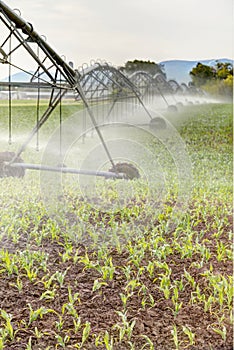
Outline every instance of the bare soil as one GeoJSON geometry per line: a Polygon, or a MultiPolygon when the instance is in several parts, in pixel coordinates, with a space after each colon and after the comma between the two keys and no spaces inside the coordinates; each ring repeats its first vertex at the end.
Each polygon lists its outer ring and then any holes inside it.
{"type": "MultiPolygon", "coordinates": [[[[92,335],[107,331],[117,336],[117,330],[112,328],[114,324],[120,322],[120,318],[116,311],[124,309],[119,293],[125,293],[126,279],[121,268],[130,265],[134,269],[128,252],[124,251],[120,255],[115,248],[110,251],[113,263],[116,268],[113,279],[96,291],[92,291],[95,280],[101,277],[97,270],[90,268],[84,268],[84,264],[72,259],[63,262],[61,257],[64,252],[64,242],[50,239],[42,241],[40,248],[32,241],[28,242],[25,233],[16,245],[8,239],[2,239],[2,245],[12,253],[23,251],[30,242],[31,250],[41,249],[49,254],[46,274],[52,275],[57,271],[67,271],[63,286],[55,285],[55,299],[42,299],[41,294],[46,291],[42,280],[46,272],[41,271],[35,280],[30,281],[23,270],[21,271],[22,281],[22,290],[17,290],[17,274],[10,275],[5,272],[1,271],[0,296],[0,305],[4,310],[12,315],[12,323],[15,333],[14,339],[9,339],[8,344],[4,349],[13,350],[25,350],[31,336],[32,350],[45,350],[49,345],[51,349],[63,349],[57,345],[56,333],[63,337],[67,334],[70,338],[64,349],[76,349],[75,344],[82,341],[82,331],[75,332],[72,318],[68,313],[63,315],[64,324],[61,331],[58,331],[56,324],[58,317],[55,313],[48,313],[29,324],[29,303],[34,310],[43,307],[53,309],[60,315],[63,304],[68,302],[68,285],[74,293],[79,293],[79,299],[75,303],[75,308],[83,324],[88,320],[91,324],[90,339],[83,345],[82,349],[96,349],[92,335]],[[41,337],[36,337],[35,328],[43,333],[41,337]]],[[[140,350],[146,342],[140,335],[145,334],[151,339],[156,350],[164,350],[175,349],[172,334],[173,325],[177,326],[179,339],[183,346],[191,350],[233,350],[233,334],[230,322],[225,323],[227,331],[226,340],[212,330],[211,325],[217,325],[217,315],[221,316],[219,308],[215,310],[205,312],[203,305],[190,302],[192,289],[188,283],[185,289],[179,294],[183,304],[178,314],[174,315],[171,299],[166,300],[160,290],[156,288],[152,278],[147,274],[142,274],[140,279],[148,289],[147,293],[152,295],[155,301],[155,306],[147,305],[141,306],[142,292],[137,287],[127,303],[127,318],[129,322],[136,321],[131,340],[135,345],[135,349],[140,350]],[[189,326],[195,335],[195,345],[189,345],[187,336],[182,333],[182,325],[189,326]]],[[[203,265],[202,269],[194,268],[192,263],[201,257],[197,256],[181,259],[179,254],[171,254],[167,257],[166,261],[172,271],[171,280],[180,279],[184,273],[185,268],[192,275],[202,291],[207,289],[206,280],[201,273],[213,265],[213,272],[217,274],[232,275],[233,267],[229,260],[218,261],[215,254],[216,248],[211,231],[205,238],[212,255],[208,262],[203,265]]],[[[79,256],[84,256],[87,251],[90,258],[95,260],[95,252],[89,250],[81,244],[73,245],[79,256]]],[[[229,245],[227,233],[232,225],[231,217],[219,241],[229,245]]],[[[131,349],[127,340],[113,347],[117,350],[131,349]]],[[[147,266],[147,259],[153,259],[147,251],[141,264],[147,266]]],[[[201,222],[198,227],[193,228],[199,232],[205,228],[205,223],[201,222]]],[[[155,279],[161,272],[159,268],[154,274],[155,279]]],[[[0,326],[3,326],[3,320],[0,320],[0,326]]],[[[139,271],[135,266],[135,274],[139,271]]],[[[168,237],[169,245],[172,238],[168,237]]],[[[149,349],[148,344],[144,349],[149,349]]],[[[228,313],[224,317],[228,319],[228,313]]],[[[103,346],[97,349],[105,349],[103,346]]]]}

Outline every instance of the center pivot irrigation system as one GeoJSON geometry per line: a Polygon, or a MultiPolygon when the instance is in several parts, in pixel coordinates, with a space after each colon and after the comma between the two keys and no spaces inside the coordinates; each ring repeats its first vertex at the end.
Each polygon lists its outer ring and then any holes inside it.
{"type": "MultiPolygon", "coordinates": [[[[2,1],[0,1],[0,64],[8,67],[9,76],[8,81],[0,83],[7,91],[9,104],[8,113],[8,122],[9,144],[12,139],[12,98],[13,89],[35,89],[37,102],[35,125],[24,142],[16,152],[0,152],[0,177],[14,176],[21,177],[25,175],[25,170],[29,169],[99,176],[122,179],[139,177],[139,173],[136,167],[129,163],[115,163],[106,143],[92,108],[93,103],[109,102],[110,109],[105,117],[107,120],[117,102],[125,100],[132,101],[142,106],[144,112],[149,119],[149,125],[165,127],[165,121],[159,117],[154,118],[146,107],[145,95],[150,96],[149,89],[157,91],[168,107],[169,104],[165,96],[165,86],[168,93],[173,94],[173,89],[163,76],[156,76],[151,78],[146,73],[140,72],[129,77],[125,76],[122,72],[105,62],[95,62],[88,66],[83,66],[79,69],[74,69],[72,63],[67,63],[64,57],[59,55],[47,42],[45,37],[35,31],[32,24],[24,20],[18,10],[11,9],[2,1]],[[23,162],[21,156],[34,136],[38,136],[40,128],[44,125],[57,106],[61,112],[61,101],[69,94],[76,100],[82,103],[102,144],[111,166],[110,171],[97,171],[69,168],[62,165],[54,166],[39,164],[31,164],[23,162]],[[11,78],[13,68],[25,73],[29,78],[27,82],[13,82],[11,78]],[[40,113],[40,104],[43,91],[47,91],[48,105],[44,112],[40,113]],[[18,66],[19,57],[25,57],[26,67],[18,66]],[[28,71],[29,61],[34,63],[35,71],[28,71]]],[[[60,127],[63,121],[60,116],[60,127]]]]}

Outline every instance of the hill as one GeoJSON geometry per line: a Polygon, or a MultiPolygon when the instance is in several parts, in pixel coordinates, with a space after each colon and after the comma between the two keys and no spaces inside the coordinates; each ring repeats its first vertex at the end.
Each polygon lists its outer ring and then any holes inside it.
{"type": "MultiPolygon", "coordinates": [[[[162,68],[162,69],[166,74],[168,80],[171,79],[178,81],[178,83],[186,83],[186,84],[191,80],[189,74],[189,73],[192,69],[192,68],[196,66],[199,61],[203,64],[213,66],[218,62],[229,62],[233,65],[233,60],[225,58],[220,58],[222,59],[199,60],[195,61],[181,60],[173,60],[163,61],[159,63],[158,63],[162,68]]],[[[11,81],[14,82],[26,82],[30,81],[31,75],[27,74],[23,72],[17,72],[11,76],[11,81]]],[[[4,77],[6,78],[0,78],[0,81],[6,82],[8,81],[8,77],[4,77]]]]}
{"type": "MultiPolygon", "coordinates": [[[[24,72],[18,72],[14,74],[11,77],[11,81],[14,82],[29,82],[31,78],[31,75],[24,72]]],[[[0,80],[0,81],[7,82],[8,82],[9,78],[10,77],[6,77],[1,79],[0,80]]],[[[32,73],[34,72],[29,72],[32,73]]]]}

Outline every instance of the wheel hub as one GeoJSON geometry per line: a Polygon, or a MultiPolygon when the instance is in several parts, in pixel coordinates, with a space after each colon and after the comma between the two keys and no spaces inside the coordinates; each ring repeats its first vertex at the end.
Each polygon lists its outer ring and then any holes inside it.
{"type": "Polygon", "coordinates": [[[124,175],[126,179],[132,180],[133,179],[140,178],[140,175],[138,169],[133,165],[129,163],[124,162],[122,163],[117,163],[114,168],[113,166],[110,170],[109,168],[109,171],[115,173],[122,174],[124,175]]]}
{"type": "MultiPolygon", "coordinates": [[[[25,174],[25,169],[24,169],[20,167],[15,168],[8,164],[15,156],[15,154],[16,153],[7,151],[5,152],[0,152],[0,178],[7,177],[23,177],[25,174]]],[[[23,163],[23,161],[21,157],[16,157],[15,160],[15,162],[19,163],[23,163]]]]}

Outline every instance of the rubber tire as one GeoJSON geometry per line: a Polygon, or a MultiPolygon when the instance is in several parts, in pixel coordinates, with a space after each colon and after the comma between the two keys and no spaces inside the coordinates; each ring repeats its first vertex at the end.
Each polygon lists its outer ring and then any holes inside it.
{"type": "Polygon", "coordinates": [[[151,120],[149,125],[152,130],[159,130],[166,129],[167,127],[166,121],[162,118],[160,117],[156,117],[151,120]]]}

